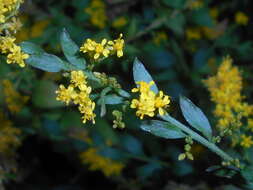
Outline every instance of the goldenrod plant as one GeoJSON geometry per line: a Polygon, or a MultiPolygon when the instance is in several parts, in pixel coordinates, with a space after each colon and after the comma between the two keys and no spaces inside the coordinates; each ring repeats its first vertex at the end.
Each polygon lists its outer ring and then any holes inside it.
{"type": "MultiPolygon", "coordinates": [[[[4,187],[33,189],[55,189],[104,188],[108,187],[100,184],[105,182],[112,189],[166,189],[177,188],[177,183],[183,180],[197,189],[253,190],[253,136],[252,73],[253,47],[249,27],[251,22],[250,11],[245,10],[250,2],[225,2],[205,0],[158,0],[154,1],[100,0],[46,1],[0,0],[0,174],[0,187],[4,187]],[[172,184],[168,179],[176,180],[172,184]]],[[[178,189],[190,189],[184,185],[178,189]]]]}

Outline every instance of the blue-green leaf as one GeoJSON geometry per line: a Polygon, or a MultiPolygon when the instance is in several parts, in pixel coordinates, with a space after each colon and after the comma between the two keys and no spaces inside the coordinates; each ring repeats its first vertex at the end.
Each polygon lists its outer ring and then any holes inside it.
{"type": "Polygon", "coordinates": [[[212,136],[212,130],[209,122],[207,118],[204,114],[201,109],[192,103],[188,98],[181,96],[180,97],[180,106],[184,117],[189,124],[193,127],[198,130],[204,135],[210,139],[212,136]]]}
{"type": "Polygon", "coordinates": [[[106,95],[104,98],[105,104],[113,105],[122,103],[123,102],[123,98],[114,94],[110,94],[112,95],[106,95]]]}
{"type": "Polygon", "coordinates": [[[196,23],[198,25],[202,26],[213,27],[214,25],[214,23],[209,13],[208,9],[204,8],[203,8],[196,10],[192,11],[192,16],[191,14],[192,20],[192,21],[196,23]]]}
{"type": "Polygon", "coordinates": [[[75,43],[70,37],[67,31],[64,29],[61,34],[60,40],[61,42],[61,46],[64,54],[68,61],[76,67],[78,68],[76,69],[85,69],[86,67],[86,63],[85,59],[78,56],[79,50],[79,48],[75,43]]]}
{"type": "Polygon", "coordinates": [[[128,152],[133,154],[136,155],[142,155],[144,154],[142,145],[140,140],[139,140],[133,136],[129,135],[125,135],[120,138],[121,145],[128,151],[128,152]]]}
{"type": "Polygon", "coordinates": [[[62,70],[63,69],[65,69],[65,65],[62,60],[58,57],[57,56],[46,53],[41,53],[43,54],[31,54],[30,56],[26,61],[27,64],[39,69],[44,70],[42,71],[54,72],[58,72],[62,70]]]}
{"type": "MultiPolygon", "coordinates": [[[[133,65],[133,75],[135,83],[140,82],[138,81],[143,81],[148,83],[154,80],[152,78],[151,76],[145,68],[143,64],[136,58],[133,65]]],[[[152,90],[156,93],[158,93],[158,89],[156,85],[154,85],[156,84],[152,85],[150,89],[152,90]]]]}
{"type": "Polygon", "coordinates": [[[164,138],[169,139],[173,139],[184,138],[185,136],[185,134],[179,129],[173,125],[169,124],[171,123],[155,120],[151,120],[149,123],[145,122],[140,125],[142,126],[140,126],[142,130],[149,132],[154,135],[164,138]]]}
{"type": "Polygon", "coordinates": [[[30,42],[22,42],[20,45],[23,52],[24,52],[28,54],[39,54],[44,53],[44,50],[42,48],[35,44],[30,42]]]}

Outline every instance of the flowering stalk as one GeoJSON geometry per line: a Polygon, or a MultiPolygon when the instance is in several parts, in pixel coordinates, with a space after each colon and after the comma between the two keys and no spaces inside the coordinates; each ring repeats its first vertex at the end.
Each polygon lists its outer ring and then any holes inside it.
{"type": "Polygon", "coordinates": [[[196,141],[205,146],[212,151],[218,155],[222,158],[227,161],[233,161],[234,159],[230,156],[227,154],[213,143],[204,138],[197,133],[192,130],[188,127],[168,115],[162,115],[164,116],[159,116],[159,117],[175,126],[192,137],[192,139],[196,140],[196,141]]]}

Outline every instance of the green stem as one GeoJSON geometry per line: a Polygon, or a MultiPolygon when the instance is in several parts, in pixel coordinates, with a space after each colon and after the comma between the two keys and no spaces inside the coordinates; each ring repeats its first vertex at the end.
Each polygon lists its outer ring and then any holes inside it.
{"type": "Polygon", "coordinates": [[[208,141],[208,140],[204,138],[197,133],[192,130],[188,127],[168,115],[163,115],[165,116],[160,116],[162,119],[174,125],[180,129],[184,132],[191,136],[194,140],[205,146],[218,155],[222,158],[227,161],[230,161],[234,160],[234,159],[218,147],[213,143],[208,141]]]}

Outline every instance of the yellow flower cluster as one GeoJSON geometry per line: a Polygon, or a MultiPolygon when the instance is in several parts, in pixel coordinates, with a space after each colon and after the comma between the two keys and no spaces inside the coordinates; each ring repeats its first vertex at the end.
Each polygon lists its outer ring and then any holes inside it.
{"type": "Polygon", "coordinates": [[[71,83],[66,89],[64,85],[60,85],[58,90],[56,91],[57,95],[57,100],[60,101],[64,102],[68,105],[71,100],[74,104],[78,105],[78,108],[81,114],[83,114],[82,118],[84,124],[88,120],[93,121],[91,122],[95,123],[95,113],[93,112],[95,108],[95,102],[94,102],[90,99],[91,87],[87,85],[87,81],[86,80],[87,78],[82,71],[72,71],[71,74],[71,79],[70,81],[71,83]]]}
{"type": "Polygon", "coordinates": [[[189,3],[189,8],[192,10],[194,10],[202,8],[204,4],[203,0],[193,0],[195,1],[190,0],[188,1],[189,3]]]}
{"type": "Polygon", "coordinates": [[[245,13],[241,12],[237,12],[235,15],[235,22],[240,25],[247,25],[249,21],[249,18],[245,13]]]}
{"type": "Polygon", "coordinates": [[[112,27],[116,28],[116,29],[124,27],[128,22],[127,18],[123,16],[120,17],[115,19],[112,23],[112,27]]]}
{"type": "Polygon", "coordinates": [[[85,8],[85,12],[90,16],[90,21],[92,24],[93,25],[101,29],[103,29],[105,27],[107,20],[106,10],[106,6],[104,2],[101,0],[92,0],[89,6],[90,7],[85,8]]]}
{"type": "Polygon", "coordinates": [[[21,134],[21,132],[19,129],[15,128],[12,126],[12,122],[6,119],[3,113],[4,112],[0,112],[0,124],[1,122],[0,129],[0,153],[11,154],[15,149],[16,148],[20,145],[20,141],[17,136],[21,134]]]}
{"type": "Polygon", "coordinates": [[[202,36],[201,29],[199,28],[190,28],[186,29],[186,36],[187,40],[199,40],[202,36]]]}
{"type": "Polygon", "coordinates": [[[10,111],[10,112],[14,113],[18,113],[24,106],[28,100],[30,98],[27,96],[23,96],[16,91],[13,85],[8,79],[2,81],[3,87],[3,93],[5,97],[5,99],[7,106],[10,111]]]}
{"type": "Polygon", "coordinates": [[[20,4],[24,1],[22,0],[0,0],[0,24],[5,22],[6,21],[6,17],[12,12],[15,11],[16,7],[20,6],[18,5],[20,4]]]}
{"type": "Polygon", "coordinates": [[[160,115],[164,115],[166,112],[166,110],[165,110],[170,102],[169,96],[165,95],[164,94],[162,91],[158,91],[160,92],[156,94],[156,93],[149,88],[153,85],[154,85],[154,81],[149,82],[149,83],[142,81],[138,82],[137,81],[138,87],[139,88],[134,88],[133,87],[132,92],[140,92],[139,99],[133,99],[131,103],[131,108],[136,109],[137,109],[136,114],[141,119],[143,119],[145,115],[152,117],[155,115],[155,111],[158,110],[158,112],[160,115]]]}
{"type": "Polygon", "coordinates": [[[14,37],[5,36],[1,36],[3,37],[0,37],[0,52],[4,54],[7,54],[7,62],[8,64],[12,64],[16,63],[17,64],[21,67],[23,67],[25,66],[25,62],[23,61],[28,58],[29,58],[29,55],[22,52],[21,47],[17,45],[14,43],[15,39],[14,37]]]}
{"type": "Polygon", "coordinates": [[[97,149],[95,148],[90,148],[80,154],[80,156],[82,163],[90,165],[89,166],[89,168],[92,172],[93,171],[99,170],[103,172],[105,176],[109,177],[110,176],[115,176],[120,175],[121,172],[124,167],[125,166],[121,163],[117,161],[115,161],[109,158],[104,157],[100,155],[99,154],[97,149]]]}
{"type": "Polygon", "coordinates": [[[241,146],[246,148],[250,148],[253,144],[252,136],[247,136],[243,134],[242,136],[241,134],[241,140],[240,144],[241,146]]]}
{"type": "Polygon", "coordinates": [[[87,39],[80,48],[80,51],[84,53],[90,53],[88,54],[96,60],[97,60],[102,57],[108,57],[110,53],[111,54],[116,53],[118,58],[123,56],[124,40],[123,38],[122,40],[123,35],[121,33],[119,37],[119,38],[115,40],[111,41],[106,40],[108,39],[103,39],[100,44],[90,39],[87,39]]]}
{"type": "Polygon", "coordinates": [[[250,144],[248,138],[245,136],[240,136],[239,133],[241,130],[247,130],[242,133],[246,133],[246,131],[250,131],[252,126],[251,119],[248,118],[253,115],[253,106],[248,104],[247,102],[244,102],[244,98],[241,94],[242,88],[242,78],[239,71],[237,67],[232,66],[232,59],[229,57],[225,57],[222,62],[220,66],[216,75],[204,81],[211,95],[211,100],[216,104],[215,108],[214,113],[218,120],[217,126],[223,136],[226,133],[232,135],[232,144],[235,145],[239,144],[242,139],[241,145],[246,147],[250,144]],[[248,121],[246,128],[240,129],[243,125],[243,119],[248,121]]]}

